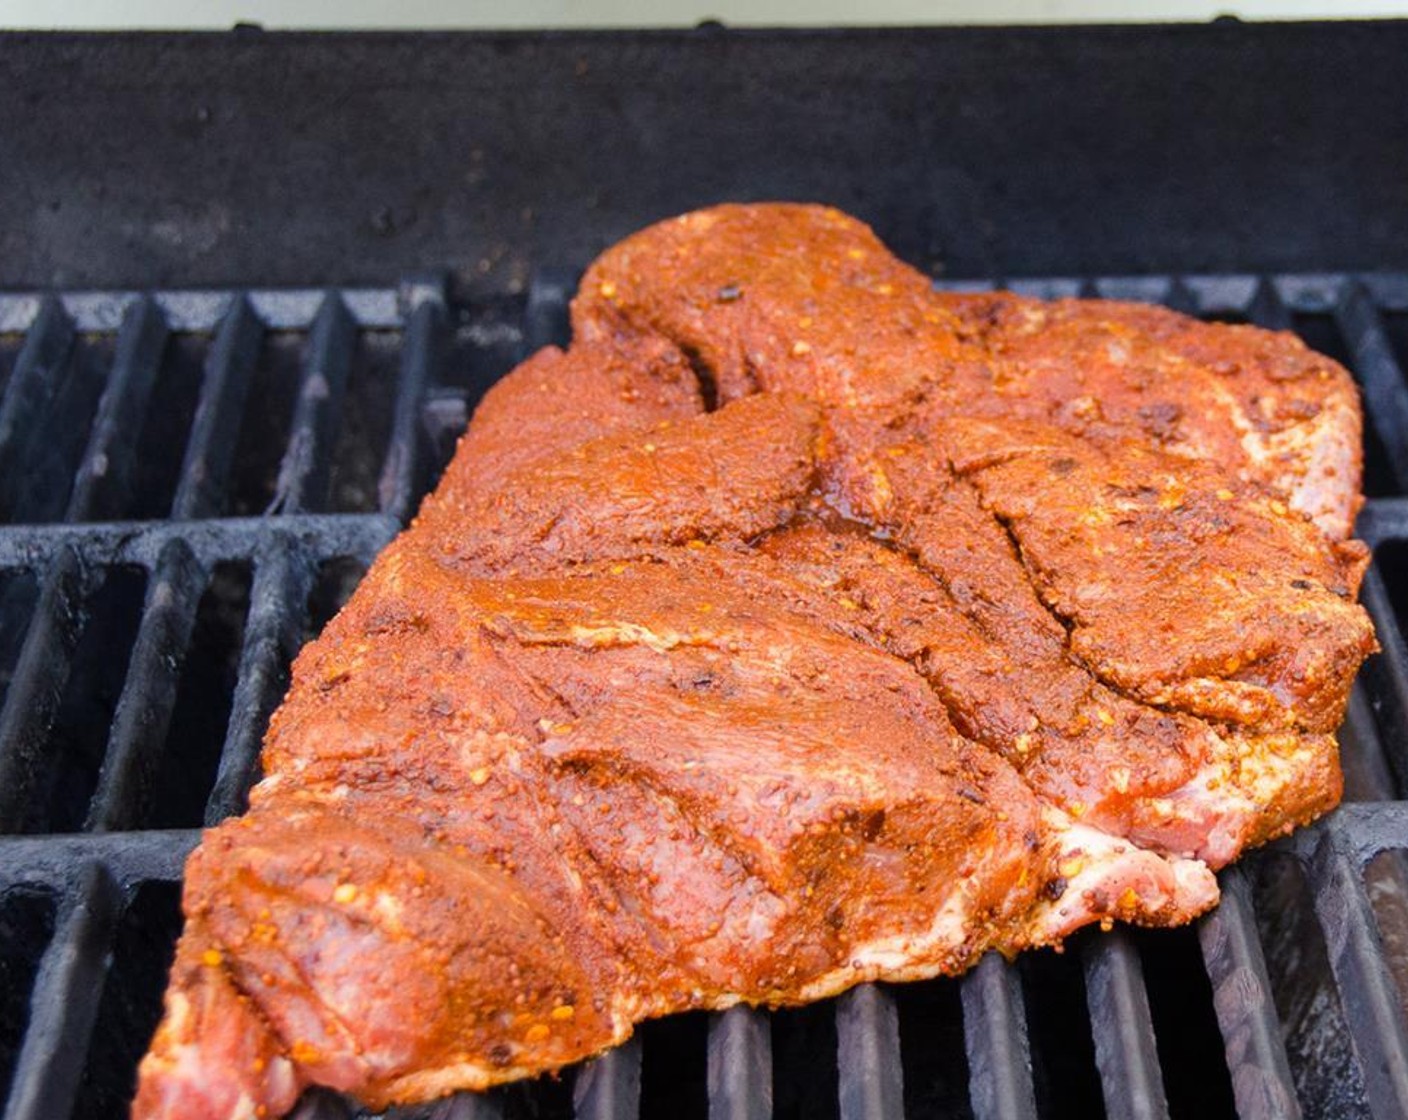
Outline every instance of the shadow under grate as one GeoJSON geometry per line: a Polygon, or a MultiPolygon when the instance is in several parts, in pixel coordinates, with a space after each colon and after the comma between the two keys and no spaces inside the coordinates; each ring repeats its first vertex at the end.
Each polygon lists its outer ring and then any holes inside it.
{"type": "Polygon", "coordinates": [[[54,928],[54,902],[50,892],[20,886],[9,889],[0,889],[0,1093],[8,1094],[16,1059],[29,1022],[29,1001],[42,953],[52,937],[54,928]]]}

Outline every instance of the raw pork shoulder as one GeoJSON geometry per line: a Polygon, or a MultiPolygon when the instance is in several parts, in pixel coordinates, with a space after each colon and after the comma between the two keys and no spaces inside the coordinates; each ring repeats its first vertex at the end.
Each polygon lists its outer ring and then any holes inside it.
{"type": "Polygon", "coordinates": [[[1375,640],[1355,597],[1368,553],[1348,536],[1359,501],[1360,414],[1346,371],[1285,334],[1210,324],[1136,304],[939,295],[855,220],[820,206],[722,206],[654,226],[611,249],[588,271],[573,307],[574,344],[537,353],[488,393],[439,487],[322,636],[299,655],[289,696],[273,721],[248,814],[209,831],[187,867],[182,934],[161,1024],[142,1067],[135,1117],[204,1120],[280,1115],[307,1085],[332,1086],[379,1108],[555,1070],[623,1041],[639,1020],[685,1009],[813,1001],[858,983],[960,973],[984,952],[1053,944],[1087,923],[1180,924],[1217,901],[1214,868],[1334,806],[1341,791],[1334,737],[1355,672],[1375,640]]]}

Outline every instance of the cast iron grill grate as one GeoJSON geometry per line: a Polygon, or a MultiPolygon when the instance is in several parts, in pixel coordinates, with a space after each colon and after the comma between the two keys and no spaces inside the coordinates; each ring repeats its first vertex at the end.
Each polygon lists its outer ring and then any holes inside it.
{"type": "MultiPolygon", "coordinates": [[[[379,548],[406,522],[483,389],[529,350],[564,337],[570,277],[543,273],[525,295],[461,306],[433,278],[377,290],[0,295],[0,1086],[7,1120],[124,1117],[137,1061],[154,1026],[179,921],[179,869],[201,826],[240,810],[257,770],[257,746],[297,648],[331,616],[379,548]]],[[[395,1117],[794,1117],[1138,1117],[1408,1116],[1408,800],[1408,652],[1400,623],[1408,604],[1408,275],[1028,280],[1011,286],[1039,295],[1093,294],[1160,301],[1203,316],[1294,329],[1353,368],[1366,397],[1369,496],[1359,529],[1377,555],[1363,592],[1385,650],[1361,674],[1342,737],[1351,805],[1222,874],[1224,903],[1191,930],[1086,932],[1062,954],[1028,954],[1012,965],[992,955],[964,979],[857,990],[823,1005],[770,1015],[745,1009],[647,1024],[629,1044],[564,1076],[479,1097],[465,1096],[395,1117]]],[[[313,1094],[299,1107],[303,1119],[352,1115],[339,1098],[313,1094]]]]}

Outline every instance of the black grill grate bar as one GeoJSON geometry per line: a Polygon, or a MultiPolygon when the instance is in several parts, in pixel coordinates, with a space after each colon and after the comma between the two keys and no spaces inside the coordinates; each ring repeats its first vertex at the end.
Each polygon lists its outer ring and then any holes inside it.
{"type": "Polygon", "coordinates": [[[7,511],[9,520],[24,523],[48,522],[61,518],[73,487],[74,479],[80,467],[91,420],[103,388],[104,376],[94,359],[76,341],[69,349],[67,362],[53,374],[60,382],[42,410],[35,411],[29,433],[24,438],[7,511]]]}
{"type": "Polygon", "coordinates": [[[1195,310],[1189,313],[1205,318],[1237,320],[1250,317],[1260,287],[1270,284],[1269,278],[1238,275],[1223,276],[1185,276],[1177,278],[1192,294],[1195,310]]]}
{"type": "MultiPolygon", "coordinates": [[[[426,1105],[395,1107],[385,1112],[383,1120],[501,1120],[506,1114],[502,1093],[497,1092],[483,1094],[461,1093],[426,1105]]],[[[634,1115],[634,1113],[606,1113],[600,1113],[603,1117],[619,1115],[634,1115]]]]}
{"type": "MultiPolygon", "coordinates": [[[[1122,929],[1086,941],[1082,956],[1095,1052],[1108,1114],[1132,1120],[1164,1120],[1168,1115],[1150,1010],[1137,950],[1122,929]]],[[[1194,296],[1181,278],[1124,280],[1085,280],[1078,286],[1080,298],[1129,298],[1160,302],[1176,311],[1194,315],[1199,310],[1194,296]]]]}
{"type": "Polygon", "coordinates": [[[1363,284],[1376,305],[1385,311],[1396,312],[1408,312],[1408,272],[1367,272],[1358,275],[1357,279],[1363,284]]]}
{"type": "Polygon", "coordinates": [[[1352,356],[1352,363],[1363,393],[1366,415],[1385,451],[1398,488],[1408,488],[1408,392],[1379,313],[1364,286],[1356,281],[1345,285],[1335,311],[1337,323],[1352,356]]]}
{"type": "Polygon", "coordinates": [[[1361,510],[1355,527],[1357,535],[1373,548],[1386,541],[1393,540],[1408,540],[1408,497],[1378,497],[1368,499],[1361,510]]]}
{"type": "Polygon", "coordinates": [[[1246,1120],[1295,1120],[1301,1115],[1255,919],[1251,889],[1245,872],[1239,865],[1225,869],[1219,876],[1222,894],[1220,905],[1199,922],[1198,934],[1206,969],[1213,991],[1213,1005],[1224,1041],[1238,1116],[1246,1120]]]}
{"type": "Polygon", "coordinates": [[[311,330],[287,447],[279,470],[270,512],[294,513],[321,508],[326,502],[333,448],[356,343],[356,324],[337,291],[327,292],[311,330]]]}
{"type": "MultiPolygon", "coordinates": [[[[1382,312],[1408,312],[1408,273],[1334,273],[1188,273],[1157,275],[1045,276],[1010,276],[996,282],[989,279],[959,278],[933,280],[934,289],[943,292],[986,292],[1000,289],[1041,299],[1086,297],[1146,300],[1167,303],[1170,287],[1181,284],[1191,293],[1199,315],[1254,316],[1259,288],[1271,288],[1288,313],[1317,315],[1333,313],[1346,288],[1360,285],[1373,305],[1382,312]]],[[[1271,329],[1285,329],[1269,322],[1271,329]]]]}
{"type": "Polygon", "coordinates": [[[177,689],[198,605],[208,574],[184,541],[172,540],[165,546],[147,587],[138,634],[131,655],[126,681],[116,709],[105,756],[85,827],[97,831],[131,828],[139,822],[176,701],[177,689]]]}
{"type": "MultiPolygon", "coordinates": [[[[640,1115],[642,1050],[639,1036],[634,1036],[622,1045],[581,1067],[576,1074],[573,1089],[574,1115],[580,1120],[630,1120],[640,1115]]],[[[479,1096],[472,1100],[490,1100],[494,1098],[479,1096]]]]}
{"type": "Polygon", "coordinates": [[[1080,296],[1087,298],[1101,298],[1113,300],[1149,302],[1173,306],[1174,301],[1180,301],[1179,309],[1192,313],[1193,297],[1185,285],[1173,278],[1158,276],[1135,276],[1131,277],[1109,277],[1083,281],[1080,287],[1080,296]]]}
{"type": "Polygon", "coordinates": [[[317,1089],[304,1093],[289,1116],[287,1120],[350,1120],[351,1110],[344,1099],[326,1090],[317,1089]]]}
{"type": "Polygon", "coordinates": [[[990,951],[960,983],[966,1052],[969,1072],[969,1093],[975,1120],[1036,1120],[1037,1114],[1023,994],[1018,970],[996,953],[990,951]]]}
{"type": "Polygon", "coordinates": [[[1115,300],[1158,304],[1191,315],[1198,314],[1198,300],[1192,288],[1180,277],[1154,276],[1126,276],[1089,278],[1079,281],[1073,294],[1080,298],[1115,300]]]}
{"type": "Polygon", "coordinates": [[[400,530],[399,522],[383,514],[339,514],[273,518],[229,518],[180,523],[162,521],[94,523],[85,525],[6,526],[0,534],[0,569],[41,569],[66,549],[78,552],[90,567],[117,565],[155,566],[165,545],[174,540],[182,541],[203,564],[254,559],[273,535],[287,535],[320,557],[372,555],[400,530]]]}
{"type": "Polygon", "coordinates": [[[130,497],[131,475],[137,444],[136,433],[140,431],[169,333],[166,320],[156,302],[144,295],[128,306],[119,329],[113,363],[76,476],[64,519],[72,522],[89,520],[95,516],[113,516],[121,513],[130,497]]]}
{"type": "Polygon", "coordinates": [[[428,388],[437,381],[435,375],[441,360],[442,339],[448,315],[445,291],[442,282],[408,285],[403,296],[406,307],[406,322],[397,395],[395,400],[391,432],[378,486],[379,509],[402,523],[409,518],[416,495],[417,473],[420,467],[418,430],[421,402],[428,388]]]}
{"type": "Polygon", "coordinates": [[[1408,645],[1396,621],[1395,611],[1381,573],[1372,567],[1366,575],[1361,588],[1361,601],[1372,618],[1382,652],[1367,663],[1361,674],[1377,710],[1381,742],[1389,763],[1397,773],[1400,783],[1408,782],[1408,645]]]}
{"type": "Polygon", "coordinates": [[[841,1120],[885,1120],[903,1115],[903,1077],[897,1008],[893,997],[882,985],[864,984],[845,993],[837,999],[835,1007],[838,1059],[839,1106],[841,1120]]]}
{"type": "Polygon", "coordinates": [[[101,867],[90,863],[81,870],[75,890],[65,898],[62,915],[54,935],[43,956],[31,996],[31,1018],[15,1068],[4,1120],[52,1120],[72,1113],[108,968],[108,953],[121,903],[120,894],[108,873],[101,867]]]}
{"type": "Polygon", "coordinates": [[[1069,278],[1010,278],[999,282],[960,280],[936,280],[933,285],[936,290],[942,292],[987,292],[997,290],[1009,290],[1019,295],[1041,299],[1053,299],[1075,298],[1079,293],[1082,282],[1069,278]]]}
{"type": "Polygon", "coordinates": [[[273,711],[288,685],[288,667],[302,642],[307,618],[307,600],[312,580],[312,559],[292,538],[279,533],[261,551],[255,565],[248,616],[232,704],[231,719],[204,817],[207,826],[242,810],[258,770],[262,736],[273,711]]]}
{"type": "Polygon", "coordinates": [[[43,578],[40,593],[0,715],[0,831],[7,832],[24,829],[43,764],[43,745],[57,711],[83,624],[83,600],[87,573],[77,551],[65,548],[58,553],[43,578]]]}
{"type": "MultiPolygon", "coordinates": [[[[43,294],[19,292],[0,293],[0,334],[30,331],[48,299],[54,299],[80,332],[109,333],[118,330],[123,318],[134,304],[149,297],[157,306],[173,331],[206,332],[216,328],[229,310],[232,297],[228,290],[161,290],[148,296],[136,291],[97,291],[63,292],[53,297],[43,294]]],[[[244,293],[254,313],[272,330],[306,330],[313,321],[325,294],[317,288],[253,289],[244,293]]],[[[338,289],[347,307],[359,326],[370,329],[387,329],[399,326],[401,315],[396,292],[386,287],[338,289]]]]}
{"type": "Polygon", "coordinates": [[[741,1004],[710,1017],[707,1051],[707,1082],[710,1120],[768,1120],[772,1115],[773,1095],[770,1020],[764,1012],[741,1004]]]}
{"type": "Polygon", "coordinates": [[[198,829],[183,829],[40,836],[0,836],[0,889],[28,883],[63,891],[80,885],[89,865],[101,865],[124,892],[145,882],[179,882],[185,858],[201,838],[198,829]]]}
{"type": "Polygon", "coordinates": [[[1123,275],[1075,277],[1009,277],[999,281],[966,278],[934,280],[933,285],[937,291],[976,293],[1001,289],[1040,299],[1097,298],[1158,302],[1196,316],[1255,316],[1259,288],[1269,289],[1288,313],[1322,314],[1332,312],[1344,288],[1351,283],[1361,283],[1379,307],[1387,311],[1408,311],[1408,283],[1395,282],[1399,277],[1337,273],[1315,274],[1211,274],[1189,273],[1165,275],[1123,275]]]}
{"type": "Polygon", "coordinates": [[[1293,314],[1318,315],[1331,314],[1340,298],[1346,284],[1356,280],[1356,276],[1340,273],[1277,274],[1268,278],[1287,307],[1293,314]]]}
{"type": "Polygon", "coordinates": [[[76,335],[73,324],[57,298],[49,297],[42,301],[38,315],[29,329],[0,403],[0,514],[8,518],[23,492],[26,481],[25,467],[40,436],[42,415],[64,385],[63,369],[72,354],[76,335]]]}
{"type": "Polygon", "coordinates": [[[1326,947],[1370,1107],[1377,1118],[1408,1117],[1408,1027],[1405,1023],[1402,999],[1389,970],[1356,854],[1336,828],[1319,830],[1319,841],[1307,865],[1308,874],[1313,890],[1314,906],[1325,935],[1326,947]]]}
{"type": "Polygon", "coordinates": [[[1108,1115],[1134,1120],[1164,1120],[1168,1113],[1147,994],[1136,947],[1123,929],[1117,928],[1091,937],[1086,943],[1083,958],[1085,982],[1097,1064],[1100,1074],[1108,1115]]]}
{"type": "Polygon", "coordinates": [[[1039,278],[1017,279],[1009,283],[1004,280],[982,279],[961,279],[951,280],[934,278],[931,282],[932,289],[941,292],[958,292],[972,294],[986,293],[1009,288],[1013,291],[1042,298],[1060,298],[1074,296],[1081,282],[1076,280],[1039,278]],[[1048,291],[1054,291],[1049,297],[1041,294],[1048,291]],[[1047,286],[1052,284],[1059,286],[1053,290],[1047,286]]]}
{"type": "Polygon", "coordinates": [[[1353,685],[1345,720],[1338,733],[1341,765],[1344,777],[1344,798],[1349,801],[1380,801],[1395,798],[1395,783],[1389,755],[1384,748],[1367,690],[1362,676],[1353,685]]]}
{"type": "Polygon", "coordinates": [[[1384,851],[1408,849],[1408,801],[1390,801],[1344,804],[1327,818],[1277,843],[1278,849],[1291,851],[1304,861],[1311,859],[1321,844],[1324,833],[1334,832],[1337,843],[1362,866],[1384,851]]]}
{"type": "Polygon", "coordinates": [[[566,271],[540,270],[534,274],[529,287],[524,314],[523,341],[523,358],[549,345],[566,345],[570,334],[569,307],[571,296],[577,285],[577,275],[566,271]]]}
{"type": "Polygon", "coordinates": [[[227,475],[238,436],[244,401],[262,340],[263,326],[243,294],[232,299],[206,361],[203,381],[190,432],[172,510],[174,520],[190,520],[217,514],[222,506],[227,475]]]}

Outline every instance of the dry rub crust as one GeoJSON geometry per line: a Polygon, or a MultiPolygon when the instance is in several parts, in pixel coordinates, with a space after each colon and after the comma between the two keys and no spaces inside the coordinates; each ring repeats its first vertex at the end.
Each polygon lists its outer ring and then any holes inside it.
{"type": "Polygon", "coordinates": [[[640,1019],[688,1008],[807,1002],[864,981],[956,974],[987,950],[1054,944],[1087,923],[1182,923],[1216,902],[1215,870],[1245,848],[1326,811],[1340,796],[1333,732],[1373,632],[1354,599],[1367,554],[1346,536],[1359,500],[1359,410],[1348,375],[1288,336],[1216,326],[1133,305],[937,295],[852,218],[822,207],[759,205],[691,213],[631,237],[594,264],[573,307],[574,345],[537,354],[488,393],[438,489],[323,635],[297,658],[291,692],[272,723],[249,813],[209,831],[187,867],[182,934],[162,1024],[143,1063],[134,1115],[143,1120],[278,1116],[315,1083],[355,1094],[375,1109],[551,1071],[622,1041],[640,1019]]]}
{"type": "Polygon", "coordinates": [[[1006,417],[1056,418],[1066,430],[1097,443],[1131,433],[1173,455],[1217,462],[1241,480],[1261,484],[1314,521],[1330,538],[1347,539],[1360,506],[1361,418],[1357,391],[1348,373],[1334,361],[1309,349],[1296,335],[1247,326],[1202,322],[1154,305],[1101,300],[1042,301],[1001,293],[940,297],[963,321],[962,331],[990,354],[994,390],[982,411],[1006,417]]]}

